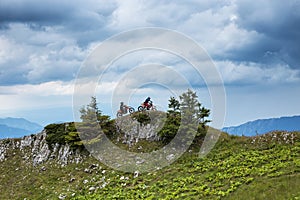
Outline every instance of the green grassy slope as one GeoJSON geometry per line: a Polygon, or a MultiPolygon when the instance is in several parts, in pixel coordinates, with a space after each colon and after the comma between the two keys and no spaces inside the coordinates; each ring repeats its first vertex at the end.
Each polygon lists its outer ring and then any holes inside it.
{"type": "MultiPolygon", "coordinates": [[[[104,166],[98,161],[90,157],[80,164],[70,164],[64,167],[54,162],[50,162],[34,167],[25,163],[24,158],[20,157],[18,150],[10,150],[7,161],[0,163],[0,199],[58,199],[59,197],[67,199],[185,199],[300,199],[299,183],[300,177],[300,133],[273,132],[266,135],[249,138],[245,137],[228,136],[227,134],[222,134],[215,148],[204,158],[199,158],[196,148],[184,154],[181,158],[171,165],[160,170],[142,174],[134,178],[134,174],[119,172],[104,166]]],[[[145,144],[145,140],[135,146],[145,144]]]]}

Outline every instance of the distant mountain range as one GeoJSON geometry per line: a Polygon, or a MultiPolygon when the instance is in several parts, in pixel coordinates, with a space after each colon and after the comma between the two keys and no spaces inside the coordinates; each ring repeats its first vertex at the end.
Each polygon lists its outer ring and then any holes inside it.
{"type": "Polygon", "coordinates": [[[225,127],[221,130],[230,134],[235,135],[253,136],[259,134],[263,134],[272,131],[277,130],[296,131],[300,131],[300,116],[293,116],[289,117],[285,117],[266,119],[261,119],[245,123],[238,126],[226,127],[225,127]]]}
{"type": "Polygon", "coordinates": [[[23,118],[13,118],[9,117],[7,118],[0,118],[0,139],[7,138],[16,138],[31,134],[40,132],[43,128],[42,126],[36,123],[31,122],[23,118]]]}

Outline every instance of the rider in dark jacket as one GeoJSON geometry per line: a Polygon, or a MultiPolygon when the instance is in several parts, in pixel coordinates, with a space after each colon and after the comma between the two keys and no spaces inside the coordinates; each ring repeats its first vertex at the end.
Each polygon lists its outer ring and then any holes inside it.
{"type": "Polygon", "coordinates": [[[149,103],[151,100],[150,96],[149,98],[148,96],[144,102],[144,104],[149,111],[150,108],[150,104],[149,103]]]}

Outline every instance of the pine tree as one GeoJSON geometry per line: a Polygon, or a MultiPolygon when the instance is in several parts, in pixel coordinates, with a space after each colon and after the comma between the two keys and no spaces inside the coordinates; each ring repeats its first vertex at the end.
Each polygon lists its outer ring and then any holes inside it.
{"type": "Polygon", "coordinates": [[[164,143],[167,143],[171,141],[175,136],[180,126],[180,104],[178,100],[174,97],[170,97],[168,106],[169,108],[167,114],[167,119],[166,119],[164,127],[158,133],[162,139],[164,143]]]}
{"type": "Polygon", "coordinates": [[[174,98],[176,97],[170,97],[168,106],[169,108],[168,112],[171,113],[178,113],[180,110],[180,104],[178,100],[176,99],[174,98]]]}
{"type": "Polygon", "coordinates": [[[91,97],[91,101],[86,107],[82,107],[80,110],[81,115],[80,119],[81,117],[82,122],[94,122],[98,121],[99,116],[101,116],[101,112],[98,108],[97,104],[97,100],[96,97],[91,97]]]}
{"type": "Polygon", "coordinates": [[[195,94],[197,93],[192,91],[193,90],[188,89],[188,91],[184,93],[180,96],[181,103],[180,104],[180,108],[182,116],[187,122],[194,122],[197,118],[197,116],[199,105],[200,104],[197,99],[199,97],[195,94]]]}
{"type": "Polygon", "coordinates": [[[190,145],[197,133],[198,126],[198,122],[197,117],[199,103],[197,97],[196,92],[191,91],[193,90],[188,89],[188,91],[182,94],[180,97],[181,122],[180,127],[178,133],[185,136],[181,140],[180,142],[181,144],[190,145]]]}
{"type": "Polygon", "coordinates": [[[199,106],[198,118],[200,123],[205,125],[207,123],[212,121],[210,120],[206,120],[205,118],[209,117],[210,113],[210,110],[205,108],[206,107],[201,107],[201,103],[199,106]]]}
{"type": "Polygon", "coordinates": [[[204,138],[207,132],[207,128],[206,124],[211,121],[206,119],[210,114],[210,110],[206,108],[198,101],[198,97],[196,93],[189,89],[188,90],[188,91],[184,93],[180,96],[181,102],[181,111],[182,121],[181,121],[184,125],[182,129],[183,130],[185,131],[187,136],[191,137],[192,134],[194,137],[196,132],[196,137],[194,141],[195,143],[195,140],[200,140],[204,138]]]}
{"type": "Polygon", "coordinates": [[[104,130],[101,125],[100,122],[109,120],[109,117],[103,117],[102,114],[97,105],[97,101],[96,97],[91,97],[91,102],[86,106],[81,108],[80,110],[82,122],[76,124],[80,135],[80,138],[86,142],[90,140],[95,140],[95,141],[99,140],[104,132],[104,130]],[[101,119],[104,118],[106,119],[101,119]]]}

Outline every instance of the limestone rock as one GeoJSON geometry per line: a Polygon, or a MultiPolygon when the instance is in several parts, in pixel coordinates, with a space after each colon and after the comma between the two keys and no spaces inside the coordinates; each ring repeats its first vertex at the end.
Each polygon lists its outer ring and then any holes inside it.
{"type": "Polygon", "coordinates": [[[129,116],[126,116],[121,118],[117,118],[116,120],[116,124],[118,132],[124,134],[123,138],[122,143],[127,144],[128,144],[130,148],[133,144],[137,143],[140,139],[144,139],[150,141],[156,141],[160,140],[160,138],[157,133],[161,129],[164,124],[164,120],[165,116],[161,113],[159,114],[151,112],[147,113],[151,119],[151,122],[148,124],[142,124],[137,121],[137,120],[133,119],[129,116]],[[156,115],[154,116],[151,115],[156,115]]]}
{"type": "MultiPolygon", "coordinates": [[[[50,149],[46,140],[47,134],[45,129],[42,132],[35,135],[25,136],[19,140],[14,139],[10,139],[0,140],[0,161],[4,161],[7,156],[7,149],[13,149],[20,152],[23,159],[25,163],[29,163],[35,165],[33,166],[39,165],[49,160],[54,160],[59,163],[63,165],[70,163],[78,163],[82,161],[84,157],[79,150],[72,150],[69,145],[53,144],[50,149]]],[[[14,155],[17,152],[13,152],[14,155]]]]}

